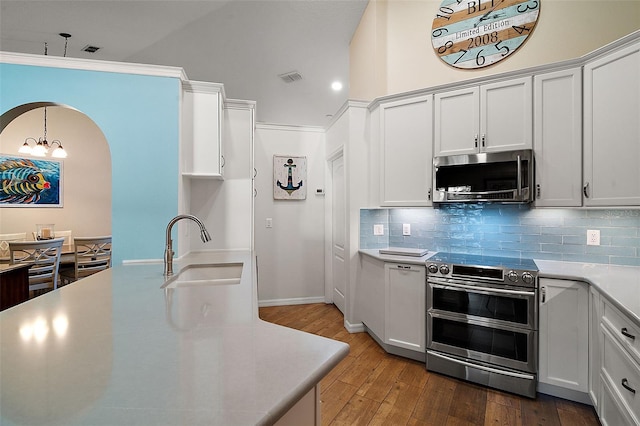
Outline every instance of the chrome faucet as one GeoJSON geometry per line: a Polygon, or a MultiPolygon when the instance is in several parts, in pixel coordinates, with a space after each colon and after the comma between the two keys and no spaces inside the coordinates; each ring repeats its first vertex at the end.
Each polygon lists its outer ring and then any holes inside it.
{"type": "Polygon", "coordinates": [[[173,275],[173,255],[171,233],[172,228],[175,223],[182,219],[189,219],[197,223],[200,228],[200,232],[201,240],[205,243],[211,240],[211,238],[203,223],[195,215],[179,215],[171,219],[166,228],[166,242],[164,258],[164,275],[169,276],[173,275]]]}

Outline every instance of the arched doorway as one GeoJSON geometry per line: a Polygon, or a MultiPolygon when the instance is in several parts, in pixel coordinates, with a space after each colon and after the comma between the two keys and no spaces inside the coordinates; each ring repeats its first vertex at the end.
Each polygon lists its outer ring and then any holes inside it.
{"type": "Polygon", "coordinates": [[[0,204],[0,233],[26,232],[29,236],[35,229],[37,223],[54,223],[57,230],[71,230],[75,236],[111,235],[112,174],[111,155],[106,138],[98,126],[85,114],[72,107],[52,102],[34,102],[16,107],[4,113],[0,118],[0,152],[3,157],[11,157],[62,161],[61,194],[62,207],[12,206],[0,204]],[[47,107],[47,140],[59,139],[69,155],[64,159],[57,159],[49,157],[33,157],[17,152],[27,137],[38,139],[44,135],[44,111],[47,107]]]}

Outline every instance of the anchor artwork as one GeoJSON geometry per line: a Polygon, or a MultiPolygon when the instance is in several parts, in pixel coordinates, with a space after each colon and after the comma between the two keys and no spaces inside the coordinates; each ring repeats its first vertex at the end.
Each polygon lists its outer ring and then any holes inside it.
{"type": "Polygon", "coordinates": [[[306,157],[282,156],[274,155],[274,199],[278,199],[297,200],[306,199],[306,157]]]}

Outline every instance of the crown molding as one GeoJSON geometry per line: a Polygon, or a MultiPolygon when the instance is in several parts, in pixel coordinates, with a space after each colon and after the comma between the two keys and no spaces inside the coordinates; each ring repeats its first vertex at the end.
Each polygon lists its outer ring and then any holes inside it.
{"type": "Polygon", "coordinates": [[[183,68],[177,67],[131,63],[63,57],[39,55],[9,52],[0,51],[0,63],[45,67],[107,72],[164,77],[177,78],[183,81],[189,80],[183,68]]]}

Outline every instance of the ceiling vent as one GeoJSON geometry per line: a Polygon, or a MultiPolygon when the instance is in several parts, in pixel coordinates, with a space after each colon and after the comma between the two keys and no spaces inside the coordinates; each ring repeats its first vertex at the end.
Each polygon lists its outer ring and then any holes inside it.
{"type": "Polygon", "coordinates": [[[90,53],[94,53],[100,49],[100,47],[89,45],[88,45],[83,48],[82,47],[82,51],[84,51],[90,53]]]}
{"type": "Polygon", "coordinates": [[[290,72],[278,75],[285,83],[290,83],[301,80],[302,79],[302,75],[296,71],[292,71],[290,72]]]}

